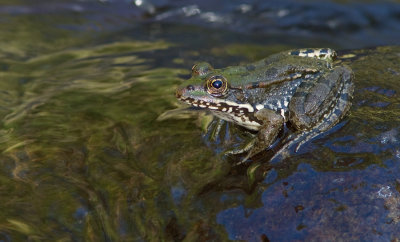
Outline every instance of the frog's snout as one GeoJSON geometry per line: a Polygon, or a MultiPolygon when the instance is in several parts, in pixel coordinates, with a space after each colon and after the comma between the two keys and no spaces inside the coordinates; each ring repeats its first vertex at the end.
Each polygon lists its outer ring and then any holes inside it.
{"type": "Polygon", "coordinates": [[[192,91],[196,88],[192,85],[187,85],[189,86],[177,88],[176,92],[176,96],[177,98],[181,98],[183,94],[187,91],[192,91]]]}
{"type": "Polygon", "coordinates": [[[176,91],[175,97],[176,96],[178,98],[180,98],[182,95],[182,89],[180,88],[179,87],[176,91]]]}
{"type": "Polygon", "coordinates": [[[177,88],[176,92],[176,96],[177,98],[181,98],[182,95],[184,91],[184,88],[180,87],[181,88],[177,88]]]}

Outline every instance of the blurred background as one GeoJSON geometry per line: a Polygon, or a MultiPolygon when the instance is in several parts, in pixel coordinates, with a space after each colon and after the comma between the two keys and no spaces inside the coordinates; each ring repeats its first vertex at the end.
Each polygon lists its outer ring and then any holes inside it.
{"type": "Polygon", "coordinates": [[[0,0],[0,241],[225,241],[229,240],[260,241],[400,241],[400,133],[399,119],[400,113],[399,83],[400,77],[400,1],[328,1],[304,0],[300,1],[178,0],[0,0]],[[178,113],[167,119],[156,119],[165,112],[182,106],[174,97],[176,86],[189,77],[192,64],[206,60],[216,68],[252,62],[283,50],[306,47],[327,47],[337,49],[344,62],[354,70],[356,89],[352,108],[349,115],[329,132],[312,141],[298,153],[274,164],[263,162],[238,167],[218,156],[218,144],[209,144],[202,133],[204,114],[178,113]]]}

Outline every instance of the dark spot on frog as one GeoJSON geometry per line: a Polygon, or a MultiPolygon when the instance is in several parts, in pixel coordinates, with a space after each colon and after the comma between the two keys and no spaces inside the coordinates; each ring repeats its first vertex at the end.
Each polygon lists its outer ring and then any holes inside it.
{"type": "Polygon", "coordinates": [[[269,77],[275,77],[277,75],[278,71],[276,68],[270,68],[265,71],[265,75],[269,77]]]}
{"type": "Polygon", "coordinates": [[[321,49],[320,52],[320,54],[327,54],[328,52],[328,50],[326,49],[321,49]]]}
{"type": "MultiPolygon", "coordinates": [[[[304,89],[302,90],[307,90],[313,87],[314,85],[313,83],[309,82],[302,82],[299,86],[299,90],[304,89]]],[[[304,95],[307,95],[307,93],[304,93],[304,95]]]]}
{"type": "Polygon", "coordinates": [[[242,102],[245,101],[245,97],[243,93],[239,93],[239,92],[235,94],[236,99],[237,99],[242,102]]]}
{"type": "Polygon", "coordinates": [[[189,91],[193,91],[195,89],[193,85],[189,85],[185,88],[189,91]]]}
{"type": "Polygon", "coordinates": [[[255,70],[257,68],[253,65],[247,65],[246,68],[246,70],[251,71],[255,70]]]}
{"type": "Polygon", "coordinates": [[[290,64],[286,66],[285,69],[286,69],[288,74],[292,74],[296,72],[296,66],[290,65],[290,64]]]}
{"type": "Polygon", "coordinates": [[[301,53],[298,51],[293,51],[289,54],[294,55],[299,55],[301,53]]]}
{"type": "Polygon", "coordinates": [[[259,82],[253,82],[252,84],[251,82],[251,87],[254,88],[258,88],[259,86],[259,82]]]}
{"type": "Polygon", "coordinates": [[[304,51],[305,54],[309,54],[314,52],[314,50],[310,49],[306,49],[308,50],[304,51]]]}
{"type": "Polygon", "coordinates": [[[275,63],[279,61],[280,61],[280,57],[276,55],[274,56],[272,56],[269,58],[264,59],[264,63],[267,65],[269,65],[273,63],[275,63]]]}

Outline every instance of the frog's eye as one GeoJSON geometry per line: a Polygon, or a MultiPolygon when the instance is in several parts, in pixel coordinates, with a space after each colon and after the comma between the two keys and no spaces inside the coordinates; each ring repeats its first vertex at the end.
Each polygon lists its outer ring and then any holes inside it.
{"type": "Polygon", "coordinates": [[[207,81],[207,92],[214,96],[221,96],[225,94],[228,88],[228,84],[226,79],[222,76],[211,76],[207,81]]]}

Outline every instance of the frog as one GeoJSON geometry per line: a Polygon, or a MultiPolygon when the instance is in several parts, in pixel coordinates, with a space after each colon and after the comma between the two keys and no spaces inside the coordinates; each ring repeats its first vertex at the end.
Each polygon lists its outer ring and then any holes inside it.
{"type": "Polygon", "coordinates": [[[328,130],[337,124],[349,111],[354,90],[354,75],[350,67],[336,61],[337,55],[335,50],[328,48],[314,48],[310,49],[296,49],[277,53],[253,63],[216,69],[206,62],[197,63],[192,68],[191,77],[182,83],[176,90],[176,98],[196,108],[210,111],[217,118],[223,122],[228,122],[240,126],[254,134],[249,142],[241,148],[237,149],[226,150],[223,154],[232,155],[245,154],[242,162],[270,148],[284,127],[289,126],[293,131],[285,147],[298,142],[295,152],[304,144],[319,134],[328,130]]]}

